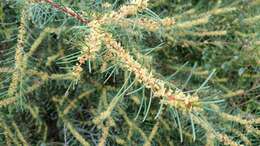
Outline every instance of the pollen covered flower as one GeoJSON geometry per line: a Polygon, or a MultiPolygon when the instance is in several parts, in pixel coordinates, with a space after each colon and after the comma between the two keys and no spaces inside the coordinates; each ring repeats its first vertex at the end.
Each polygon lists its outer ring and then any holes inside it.
{"type": "Polygon", "coordinates": [[[135,60],[130,55],[121,45],[121,44],[117,42],[113,39],[111,34],[106,33],[104,38],[103,36],[103,39],[104,43],[109,50],[110,51],[116,56],[120,59],[122,67],[127,69],[128,71],[133,72],[138,82],[145,85],[146,88],[151,89],[155,97],[163,98],[164,97],[175,97],[170,99],[172,100],[166,100],[165,103],[166,104],[179,108],[183,110],[191,110],[193,107],[193,105],[197,105],[198,100],[198,96],[194,96],[188,95],[179,90],[178,90],[174,92],[173,90],[166,86],[165,82],[155,77],[152,72],[150,72],[135,60]]]}
{"type": "Polygon", "coordinates": [[[78,57],[78,62],[74,68],[73,69],[73,73],[75,76],[79,76],[83,69],[82,70],[82,65],[85,64],[86,61],[95,59],[96,55],[96,53],[100,50],[101,46],[101,38],[103,37],[102,32],[100,29],[100,25],[99,21],[92,21],[89,25],[91,28],[90,34],[85,38],[85,41],[82,48],[81,55],[82,56],[78,57]]]}

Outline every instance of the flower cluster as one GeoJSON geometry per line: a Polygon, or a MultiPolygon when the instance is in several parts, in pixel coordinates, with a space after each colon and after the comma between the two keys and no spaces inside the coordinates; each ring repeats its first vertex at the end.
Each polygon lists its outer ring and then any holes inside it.
{"type": "MultiPolygon", "coordinates": [[[[75,77],[79,77],[83,69],[82,70],[82,65],[88,60],[93,59],[95,58],[96,52],[98,52],[101,47],[101,38],[103,37],[102,32],[100,29],[101,25],[108,21],[115,20],[119,20],[119,19],[129,15],[133,15],[147,7],[148,1],[146,0],[135,0],[129,5],[125,5],[120,8],[121,9],[117,11],[113,11],[108,15],[104,16],[98,20],[94,20],[89,22],[84,20],[84,19],[72,11],[68,11],[68,15],[74,14],[73,15],[73,17],[76,16],[80,18],[79,20],[84,21],[82,22],[87,22],[87,24],[91,29],[91,30],[90,34],[86,37],[85,41],[87,46],[82,48],[82,55],[78,58],[78,62],[74,68],[73,69],[73,74],[75,77]]],[[[70,9],[65,7],[64,9],[68,10],[70,9]]]]}
{"type": "Polygon", "coordinates": [[[225,145],[236,146],[240,146],[240,145],[236,143],[232,140],[225,134],[221,133],[217,133],[216,137],[217,136],[216,138],[220,141],[224,143],[225,145]]]}
{"type": "Polygon", "coordinates": [[[137,79],[137,81],[145,85],[145,87],[151,89],[154,94],[154,96],[159,97],[169,97],[169,100],[166,100],[166,104],[167,104],[184,109],[191,109],[194,104],[195,106],[198,101],[198,96],[193,96],[184,94],[182,91],[174,91],[166,86],[164,81],[156,78],[152,73],[153,72],[148,72],[148,70],[142,66],[130,56],[128,52],[122,47],[120,43],[117,42],[113,39],[111,34],[106,33],[104,39],[103,39],[105,44],[107,48],[119,58],[122,63],[122,67],[123,67],[129,70],[127,71],[133,72],[135,76],[137,79]]]}
{"type": "Polygon", "coordinates": [[[82,54],[79,58],[78,56],[78,62],[74,68],[73,69],[73,74],[77,77],[79,77],[83,69],[82,70],[82,65],[87,61],[93,59],[95,59],[96,53],[97,52],[99,51],[101,47],[101,43],[102,33],[100,29],[100,25],[99,21],[91,21],[89,24],[91,31],[89,35],[85,38],[85,42],[86,42],[82,48],[82,54]],[[86,47],[85,45],[86,43],[86,47]]]}
{"type": "Polygon", "coordinates": [[[207,16],[193,20],[181,23],[178,23],[176,26],[176,28],[187,29],[194,27],[193,26],[205,24],[209,22],[209,16],[207,16]]]}
{"type": "Polygon", "coordinates": [[[11,97],[13,97],[16,93],[16,89],[19,83],[19,78],[21,78],[21,76],[22,68],[24,64],[22,63],[23,61],[23,52],[25,40],[26,29],[25,25],[26,21],[26,11],[27,10],[23,9],[21,15],[21,19],[19,28],[18,37],[17,45],[15,53],[15,72],[13,73],[12,80],[9,87],[8,91],[8,95],[11,97]]]}
{"type": "Polygon", "coordinates": [[[117,12],[113,12],[110,14],[110,18],[122,18],[127,16],[136,14],[139,11],[141,11],[145,9],[146,7],[147,9],[148,4],[148,0],[134,0],[128,5],[123,5],[117,12]]]}
{"type": "Polygon", "coordinates": [[[8,98],[6,99],[0,100],[0,107],[7,106],[8,105],[16,102],[16,98],[14,97],[10,97],[12,98],[8,98]]]}
{"type": "Polygon", "coordinates": [[[222,36],[227,34],[227,31],[207,31],[203,32],[196,32],[190,33],[191,35],[200,36],[222,36]]]}
{"type": "Polygon", "coordinates": [[[151,19],[147,18],[133,19],[121,19],[117,21],[112,21],[109,23],[115,23],[123,27],[126,27],[130,25],[128,24],[133,24],[139,27],[141,27],[149,31],[153,32],[157,31],[162,27],[167,28],[173,26],[175,23],[175,19],[169,17],[165,17],[167,18],[162,19],[159,21],[158,21],[151,19]]]}

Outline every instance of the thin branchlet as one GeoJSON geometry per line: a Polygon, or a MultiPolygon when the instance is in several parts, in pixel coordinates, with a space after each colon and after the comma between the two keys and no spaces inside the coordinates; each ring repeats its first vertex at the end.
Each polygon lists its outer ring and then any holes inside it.
{"type": "Polygon", "coordinates": [[[45,2],[49,4],[56,9],[57,9],[66,14],[72,17],[73,17],[82,23],[86,24],[87,25],[90,21],[86,19],[82,16],[73,10],[67,7],[63,6],[60,5],[56,3],[51,0],[35,0],[41,2],[45,2]]]}

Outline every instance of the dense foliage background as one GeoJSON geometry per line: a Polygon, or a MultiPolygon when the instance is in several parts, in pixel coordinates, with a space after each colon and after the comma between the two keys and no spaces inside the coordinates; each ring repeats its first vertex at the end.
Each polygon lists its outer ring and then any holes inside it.
{"type": "Polygon", "coordinates": [[[260,145],[260,32],[260,0],[252,0],[129,0],[1,0],[0,6],[0,145],[38,145],[42,146],[75,145],[163,145],[205,145],[209,146],[226,145],[260,145]]]}

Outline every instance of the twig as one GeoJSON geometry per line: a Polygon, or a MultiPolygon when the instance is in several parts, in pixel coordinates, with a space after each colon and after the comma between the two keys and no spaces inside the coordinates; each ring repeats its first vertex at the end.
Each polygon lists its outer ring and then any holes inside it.
{"type": "Polygon", "coordinates": [[[51,0],[40,0],[38,1],[43,1],[49,4],[53,7],[61,11],[62,12],[63,12],[72,17],[73,17],[78,20],[82,23],[86,24],[87,25],[90,21],[84,18],[82,17],[84,16],[82,16],[71,9],[67,7],[63,6],[60,5],[56,3],[51,0]]]}

